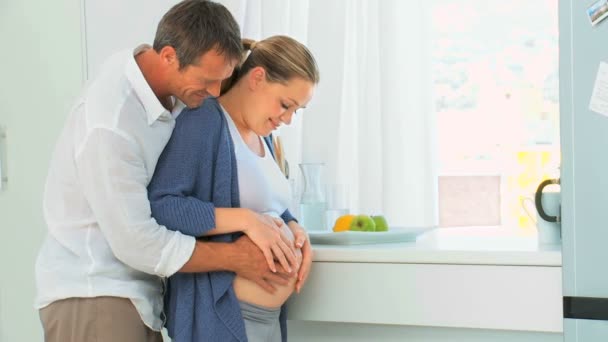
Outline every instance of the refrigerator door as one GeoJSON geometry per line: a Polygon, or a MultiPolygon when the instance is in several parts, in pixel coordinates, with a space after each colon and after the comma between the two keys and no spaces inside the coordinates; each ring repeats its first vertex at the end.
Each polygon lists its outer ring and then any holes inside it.
{"type": "Polygon", "coordinates": [[[590,103],[600,64],[608,62],[608,19],[592,26],[587,10],[596,0],[559,0],[560,90],[560,104],[562,163],[561,175],[562,209],[564,328],[565,342],[575,342],[608,341],[608,113],[601,114],[590,109],[590,103]]]}
{"type": "Polygon", "coordinates": [[[606,321],[594,320],[572,319],[564,319],[564,341],[569,342],[573,341],[600,342],[606,341],[608,334],[608,326],[606,325],[606,321]]]}

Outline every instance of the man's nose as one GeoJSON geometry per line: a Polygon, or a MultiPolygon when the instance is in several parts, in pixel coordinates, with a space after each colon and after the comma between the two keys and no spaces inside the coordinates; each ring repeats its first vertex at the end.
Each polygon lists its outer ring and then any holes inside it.
{"type": "Polygon", "coordinates": [[[221,81],[216,81],[218,82],[212,82],[214,83],[208,85],[206,89],[207,93],[208,93],[212,96],[217,97],[220,95],[221,83],[221,81]]]}

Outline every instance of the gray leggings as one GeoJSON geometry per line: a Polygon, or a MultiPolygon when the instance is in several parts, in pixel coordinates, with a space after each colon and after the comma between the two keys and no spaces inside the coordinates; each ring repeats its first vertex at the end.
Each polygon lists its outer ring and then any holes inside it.
{"type": "Polygon", "coordinates": [[[281,333],[279,319],[281,308],[268,308],[241,301],[240,302],[240,307],[244,319],[247,338],[249,342],[281,342],[281,333]]]}

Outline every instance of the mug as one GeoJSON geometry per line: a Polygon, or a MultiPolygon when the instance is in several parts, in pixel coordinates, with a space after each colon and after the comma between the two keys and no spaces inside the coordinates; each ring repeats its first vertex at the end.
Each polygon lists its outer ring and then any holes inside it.
{"type": "Polygon", "coordinates": [[[526,213],[536,225],[538,232],[538,244],[557,244],[561,243],[561,235],[560,212],[561,196],[560,192],[542,192],[539,205],[536,205],[535,201],[530,198],[524,198],[522,202],[522,207],[526,213]],[[525,204],[528,201],[537,208],[535,215],[532,215],[525,204]],[[549,221],[545,219],[549,217],[549,221]]]}

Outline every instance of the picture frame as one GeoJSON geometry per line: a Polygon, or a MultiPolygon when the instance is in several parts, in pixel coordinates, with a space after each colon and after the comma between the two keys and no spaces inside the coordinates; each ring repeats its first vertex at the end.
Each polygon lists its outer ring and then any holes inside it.
{"type": "Polygon", "coordinates": [[[587,14],[592,26],[596,25],[608,16],[608,0],[598,0],[591,5],[587,10],[587,14]]]}

